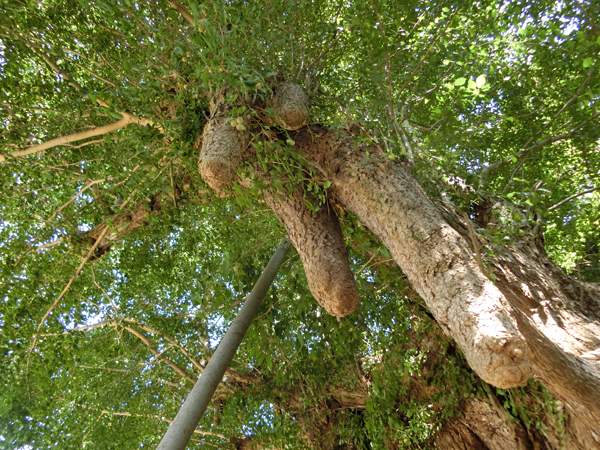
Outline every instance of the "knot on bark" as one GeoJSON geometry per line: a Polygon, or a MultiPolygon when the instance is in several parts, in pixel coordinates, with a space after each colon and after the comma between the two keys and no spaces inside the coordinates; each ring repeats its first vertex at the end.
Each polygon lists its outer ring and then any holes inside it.
{"type": "Polygon", "coordinates": [[[275,113],[276,119],[280,126],[287,130],[296,130],[309,123],[309,113],[310,101],[309,97],[302,87],[294,83],[286,82],[277,86],[274,90],[274,94],[271,103],[275,113]]]}
{"type": "Polygon", "coordinates": [[[228,110],[223,95],[220,94],[210,102],[211,118],[204,128],[202,143],[198,166],[201,177],[213,190],[219,190],[236,177],[237,169],[241,162],[243,153],[250,140],[248,117],[235,118],[237,119],[233,127],[231,122],[227,122],[228,110]]]}

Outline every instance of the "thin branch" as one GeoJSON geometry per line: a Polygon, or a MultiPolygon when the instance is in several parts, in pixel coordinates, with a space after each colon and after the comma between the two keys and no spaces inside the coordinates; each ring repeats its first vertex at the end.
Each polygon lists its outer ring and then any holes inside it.
{"type": "Polygon", "coordinates": [[[269,242],[275,239],[279,239],[287,234],[287,232],[275,236],[270,238],[250,248],[243,253],[234,263],[235,264],[239,262],[242,258],[255,249],[260,247],[269,242]]]}
{"type": "MultiPolygon", "coordinates": [[[[62,291],[59,296],[46,312],[42,318],[38,327],[31,347],[28,352],[26,368],[26,378],[28,378],[31,356],[38,340],[41,328],[53,309],[57,306],[72,284],[75,279],[82,270],[87,262],[92,256],[97,248],[110,229],[110,227],[106,226],[105,227],[100,234],[77,269],[75,273],[70,279],[65,287],[62,291]]],[[[120,207],[121,210],[127,205],[133,196],[137,193],[137,189],[135,189],[120,207]]]]}
{"type": "Polygon", "coordinates": [[[120,369],[112,368],[98,367],[81,365],[77,365],[76,368],[90,369],[93,370],[101,370],[117,372],[125,373],[129,373],[131,369],[120,369]]]}
{"type": "Polygon", "coordinates": [[[343,108],[336,99],[330,97],[336,104],[340,110],[346,117],[350,123],[357,125],[370,140],[372,144],[376,147],[381,155],[384,155],[385,153],[381,147],[377,142],[366,130],[358,121],[352,119],[350,116],[343,108]]]}
{"type": "MultiPolygon", "coordinates": [[[[584,125],[600,116],[600,112],[597,112],[590,117],[579,124],[568,132],[560,135],[552,136],[537,142],[528,147],[523,147],[520,151],[513,155],[513,156],[519,160],[519,166],[523,163],[523,159],[527,157],[530,152],[534,150],[545,146],[546,145],[573,137],[577,131],[583,127],[584,125]]],[[[509,159],[502,159],[483,168],[480,176],[479,189],[482,189],[487,183],[490,173],[511,163],[509,159]]]]}
{"type": "MultiPolygon", "coordinates": [[[[98,127],[85,131],[66,136],[62,136],[38,145],[30,147],[24,150],[20,150],[12,152],[8,156],[12,157],[25,156],[31,154],[40,152],[47,149],[77,141],[91,137],[102,135],[121,129],[132,123],[136,123],[143,126],[148,125],[156,125],[159,130],[163,131],[162,126],[154,124],[153,120],[141,118],[125,112],[120,112],[123,118],[116,122],[104,126],[98,127]]],[[[6,156],[0,154],[0,163],[6,161],[6,156]]]]}
{"type": "Polygon", "coordinates": [[[140,339],[148,348],[153,354],[162,360],[172,368],[183,377],[187,380],[194,384],[196,383],[196,380],[190,376],[186,371],[173,362],[167,358],[161,355],[165,352],[160,352],[153,348],[149,340],[145,335],[138,331],[133,328],[126,326],[122,327],[140,339]]]}
{"type": "Polygon", "coordinates": [[[485,276],[489,278],[489,272],[484,266],[482,261],[481,252],[476,236],[472,227],[471,222],[469,218],[466,213],[463,213],[463,216],[466,222],[476,256],[476,260],[479,267],[482,272],[485,276]]]}
{"type": "MultiPolygon", "coordinates": [[[[167,2],[177,10],[190,24],[194,25],[195,21],[192,15],[181,5],[175,1],[173,0],[167,0],[167,2]]],[[[200,18],[201,21],[204,17],[204,13],[200,18]]]]}
{"type": "Polygon", "coordinates": [[[590,79],[593,72],[590,70],[586,78],[571,99],[567,101],[563,107],[555,114],[553,118],[536,133],[532,136],[528,142],[522,148],[527,148],[535,139],[539,135],[550,127],[559,116],[579,97],[590,79]]]}
{"type": "Polygon", "coordinates": [[[387,42],[384,29],[375,5],[374,0],[371,0],[371,4],[378,24],[379,24],[380,31],[384,43],[385,59],[385,68],[387,76],[387,85],[388,107],[391,119],[394,120],[395,115],[394,110],[393,104],[392,87],[392,80],[390,68],[390,61],[387,42]]]}
{"type": "Polygon", "coordinates": [[[102,77],[96,73],[89,69],[73,61],[74,64],[81,69],[87,72],[94,77],[114,87],[117,86],[112,82],[102,77]]]}
{"type": "Polygon", "coordinates": [[[118,36],[122,37],[126,39],[129,39],[130,36],[127,35],[116,30],[110,28],[98,22],[95,25],[105,30],[118,36]]]}
{"type": "MultiPolygon", "coordinates": [[[[48,47],[59,47],[63,52],[72,54],[89,61],[101,67],[104,65],[104,64],[93,59],[68,47],[64,47],[47,42],[31,34],[26,36],[23,34],[18,38],[23,41],[29,41],[31,40],[39,42],[44,45],[48,47]]],[[[55,51],[51,51],[53,55],[58,56],[55,51]]],[[[72,58],[71,55],[64,55],[70,58],[72,58]]],[[[10,32],[6,27],[2,27],[6,30],[10,32]]]]}
{"type": "MultiPolygon", "coordinates": [[[[106,141],[105,140],[104,138],[101,139],[89,141],[86,142],[78,145],[72,146],[70,146],[70,148],[75,149],[82,148],[82,147],[98,143],[102,143],[106,141]]],[[[110,138],[113,140],[114,140],[118,139],[115,137],[110,138]]]]}
{"type": "Polygon", "coordinates": [[[94,185],[98,184],[105,181],[105,179],[100,179],[96,180],[91,181],[87,184],[74,196],[57,210],[54,213],[48,220],[48,222],[52,221],[61,211],[74,201],[84,192],[89,188],[94,185]]]}
{"type": "Polygon", "coordinates": [[[408,120],[416,109],[434,92],[440,87],[442,82],[448,77],[456,64],[455,60],[449,67],[439,80],[438,82],[432,89],[428,90],[415,106],[411,108],[411,110],[407,116],[402,119],[404,120],[408,120]]]}
{"type": "Polygon", "coordinates": [[[36,251],[40,251],[44,249],[52,247],[56,245],[57,245],[63,241],[63,237],[59,238],[54,241],[42,245],[35,247],[36,251]]]}
{"type": "Polygon", "coordinates": [[[76,331],[86,331],[98,328],[104,327],[105,325],[109,325],[114,324],[110,319],[106,319],[96,324],[74,328],[71,330],[66,330],[61,334],[67,334],[76,331]]]}
{"type": "Polygon", "coordinates": [[[600,190],[600,187],[597,187],[590,189],[570,196],[550,207],[548,209],[549,212],[554,210],[573,199],[574,199],[589,193],[600,190]]]}
{"type": "MultiPolygon", "coordinates": [[[[18,129],[24,128],[31,125],[36,125],[40,124],[43,120],[39,120],[37,121],[33,121],[29,122],[19,125],[17,125],[1,133],[0,132],[0,137],[5,136],[3,135],[9,134],[17,130],[18,129]]],[[[0,157],[1,158],[1,154],[0,157]]],[[[0,160],[1,163],[1,159],[0,160]]]]}
{"type": "Polygon", "coordinates": [[[184,354],[194,365],[198,369],[202,372],[204,370],[204,366],[198,362],[195,358],[193,358],[190,354],[182,345],[178,343],[173,339],[163,333],[149,327],[145,326],[139,322],[135,320],[128,318],[123,319],[123,320],[130,323],[134,323],[146,331],[156,335],[161,336],[166,340],[176,347],[181,350],[184,354]]]}
{"type": "Polygon", "coordinates": [[[94,269],[92,265],[92,270],[93,280],[94,284],[101,290],[108,299],[112,306],[116,314],[120,313],[118,308],[112,299],[107,293],[97,282],[94,269]]]}
{"type": "Polygon", "coordinates": [[[91,248],[86,256],[80,264],[74,274],[70,279],[58,297],[46,312],[42,318],[37,328],[33,342],[28,352],[26,368],[26,373],[29,374],[30,361],[32,353],[36,346],[41,328],[52,311],[59,303],[83,268],[87,262],[91,257],[103,238],[109,231],[108,225],[102,232],[99,237],[91,248]]]}
{"type": "MultiPolygon", "coordinates": [[[[332,41],[332,42],[318,57],[307,67],[306,72],[309,72],[311,68],[327,55],[332,48],[340,41],[341,37],[340,35],[338,38],[332,41]]],[[[299,74],[300,76],[300,71],[299,74]]]]}
{"type": "Polygon", "coordinates": [[[440,34],[436,38],[429,48],[425,55],[421,59],[413,71],[405,82],[400,89],[397,94],[399,96],[409,83],[416,74],[429,55],[433,52],[435,46],[439,40],[445,33],[452,20],[459,10],[461,8],[456,8],[451,18],[447,22],[444,28],[440,34]]]}
{"type": "Polygon", "coordinates": [[[79,91],[82,89],[82,86],[67,73],[63,72],[58,66],[58,65],[53,62],[44,54],[38,54],[32,45],[25,42],[25,45],[35,54],[41,57],[56,73],[60,75],[68,81],[74,87],[79,91]]]}
{"type": "MultiPolygon", "coordinates": [[[[117,122],[90,130],[67,136],[60,137],[39,145],[34,146],[24,150],[16,151],[11,153],[12,157],[24,156],[33,153],[39,152],[49,148],[75,141],[108,133],[123,128],[132,122],[143,126],[148,125],[155,126],[164,134],[164,130],[160,124],[155,124],[153,120],[138,117],[125,111],[119,113],[124,117],[117,122]]],[[[73,85],[78,91],[82,91],[82,86],[70,75],[62,71],[57,64],[51,61],[44,53],[38,54],[55,72],[59,74],[73,85]]],[[[99,97],[96,101],[100,105],[109,108],[109,105],[99,97]]],[[[34,54],[38,55],[34,48],[30,44],[24,43],[34,54]]],[[[0,153],[0,163],[6,161],[6,156],[0,153]]],[[[111,84],[113,83],[98,76],[97,77],[111,84]]],[[[83,67],[82,68],[95,75],[94,73],[83,67]]]]}
{"type": "MultiPolygon", "coordinates": [[[[124,411],[122,412],[116,411],[112,411],[104,409],[94,408],[84,404],[81,404],[68,400],[65,398],[58,396],[57,399],[63,402],[71,404],[88,410],[101,412],[102,415],[120,416],[129,417],[141,417],[154,419],[158,419],[168,423],[172,423],[172,420],[161,416],[141,414],[132,413],[124,411]]],[[[193,432],[197,434],[215,436],[225,440],[230,440],[222,434],[214,432],[206,431],[196,428],[193,432]]],[[[159,380],[163,382],[166,380],[159,380]]],[[[178,388],[180,386],[174,385],[178,388]]]]}

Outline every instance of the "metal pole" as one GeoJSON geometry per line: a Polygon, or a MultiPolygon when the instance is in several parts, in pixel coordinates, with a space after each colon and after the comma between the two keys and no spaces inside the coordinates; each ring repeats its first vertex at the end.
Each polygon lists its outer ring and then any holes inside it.
{"type": "Polygon", "coordinates": [[[284,260],[285,256],[292,244],[286,238],[277,249],[252,290],[246,299],[243,306],[227,332],[172,423],[158,446],[156,450],[184,450],[198,424],[235,353],[259,308],[261,303],[284,260]]]}

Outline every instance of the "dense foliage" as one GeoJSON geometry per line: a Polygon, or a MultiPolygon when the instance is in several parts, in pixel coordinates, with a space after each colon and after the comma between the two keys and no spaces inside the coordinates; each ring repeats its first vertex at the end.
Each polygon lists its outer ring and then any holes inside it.
{"type": "MultiPolygon", "coordinates": [[[[508,243],[537,223],[544,228],[547,252],[571,275],[585,281],[600,282],[599,99],[600,13],[591,2],[439,2],[217,1],[183,3],[189,21],[168,0],[61,1],[0,0],[0,252],[1,289],[0,448],[123,448],[155,446],[285,231],[261,201],[259,189],[242,191],[237,184],[221,197],[211,192],[197,174],[198,147],[211,95],[226,84],[238,99],[268,98],[271,87],[281,80],[297,81],[313,94],[312,120],[330,127],[360,128],[361,138],[375,143],[385,158],[411,160],[417,176],[430,195],[467,213],[486,199],[506,198],[520,208],[489,239],[508,243]],[[97,129],[132,117],[124,126],[38,151],[23,151],[53,139],[97,129]],[[143,224],[123,230],[118,219],[128,212],[144,213],[143,224]],[[117,235],[103,252],[93,245],[100,232],[117,235]]],[[[360,448],[426,448],[445,419],[456,413],[464,398],[490,392],[467,367],[453,343],[445,338],[384,247],[349,213],[340,216],[361,294],[360,310],[339,321],[325,314],[309,294],[300,259],[291,252],[190,447],[242,448],[250,441],[268,448],[330,448],[344,442],[360,448]]],[[[315,168],[295,170],[302,161],[289,139],[265,140],[269,130],[253,130],[267,160],[306,180],[313,191],[326,195],[328,183],[315,168]]],[[[518,391],[498,393],[520,418],[518,391]]],[[[536,385],[527,389],[540,398],[539,409],[552,409],[552,400],[536,385]]],[[[532,407],[524,416],[535,424],[537,411],[532,407]]]]}

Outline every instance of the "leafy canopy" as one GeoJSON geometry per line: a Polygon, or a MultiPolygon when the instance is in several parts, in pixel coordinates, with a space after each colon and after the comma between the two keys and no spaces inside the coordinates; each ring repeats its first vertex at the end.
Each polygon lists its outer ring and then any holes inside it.
{"type": "MultiPolygon", "coordinates": [[[[493,238],[508,243],[539,218],[544,225],[547,250],[562,267],[585,281],[600,281],[599,191],[598,179],[600,171],[598,118],[600,29],[597,7],[588,2],[435,2],[221,1],[184,3],[190,22],[169,1],[1,0],[0,44],[0,172],[1,349],[0,447],[119,448],[156,445],[190,387],[285,231],[255,193],[231,190],[232,196],[216,197],[197,176],[198,144],[211,95],[226,84],[241,100],[265,99],[278,80],[297,81],[313,94],[312,120],[333,127],[360,127],[362,139],[373,142],[385,157],[413,159],[417,176],[432,197],[443,195],[466,213],[485,198],[504,197],[522,207],[493,238]],[[57,138],[95,130],[131,118],[130,124],[26,155],[19,152],[57,138]],[[108,254],[90,250],[101,228],[114,238],[108,254]],[[145,220],[124,232],[119,221],[128,212],[145,220]]],[[[443,338],[385,248],[348,213],[341,219],[362,297],[360,310],[339,322],[323,314],[310,295],[297,254],[286,262],[192,445],[201,448],[229,445],[244,437],[279,448],[325,447],[339,441],[366,448],[426,446],[444,418],[453,414],[461,399],[483,389],[451,345],[443,338]],[[424,377],[433,388],[417,393],[410,378],[424,377]],[[435,359],[427,342],[435,344],[443,358],[435,359]]],[[[300,156],[281,159],[279,149],[293,156],[293,142],[286,138],[265,149],[264,157],[297,172],[300,156]]],[[[322,196],[330,184],[314,171],[299,171],[322,196]]]]}

